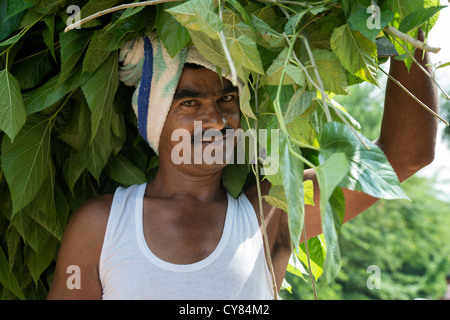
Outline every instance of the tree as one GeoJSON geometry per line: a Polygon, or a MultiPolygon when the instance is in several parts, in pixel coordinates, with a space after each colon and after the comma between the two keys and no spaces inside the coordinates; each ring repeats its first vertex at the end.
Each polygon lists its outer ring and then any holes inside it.
{"type": "MultiPolygon", "coordinates": [[[[268,179],[274,188],[266,200],[289,212],[289,223],[293,246],[301,253],[298,243],[303,229],[304,204],[311,192],[299,173],[306,167],[315,168],[322,188],[321,199],[325,241],[316,241],[310,250],[334,252],[320,262],[324,278],[330,282],[337,274],[340,259],[337,239],[344,209],[341,187],[350,187],[350,179],[358,179],[362,182],[353,189],[360,191],[376,190],[372,195],[383,198],[405,198],[404,194],[392,169],[379,172],[380,167],[390,167],[381,150],[358,132],[358,124],[332,100],[333,95],[347,95],[349,84],[362,81],[378,85],[377,70],[382,53],[381,40],[392,50],[395,46],[408,66],[413,62],[407,52],[425,44],[404,37],[407,32],[414,37],[419,27],[429,29],[441,7],[433,0],[410,1],[406,4],[391,0],[379,1],[377,7],[369,0],[350,1],[332,0],[296,2],[288,1],[209,1],[205,0],[175,1],[148,1],[130,4],[119,0],[2,0],[0,4],[0,127],[1,152],[0,173],[0,295],[4,298],[43,298],[52,276],[53,263],[68,217],[84,201],[100,194],[113,192],[117,186],[142,183],[152,178],[159,159],[137,134],[135,117],[130,107],[131,91],[119,83],[117,74],[118,50],[127,41],[153,30],[157,30],[169,54],[174,55],[185,46],[195,45],[205,57],[218,67],[229,71],[233,78],[245,79],[241,100],[242,124],[244,128],[280,129],[279,161],[280,169],[276,175],[259,176],[259,162],[245,166],[230,166],[223,174],[224,185],[236,197],[248,179],[268,179]],[[362,165],[354,156],[354,149],[373,160],[367,177],[355,176],[348,170],[349,162],[362,165]],[[68,22],[76,22],[78,7],[83,17],[124,4],[65,32],[68,22]]],[[[426,45],[425,50],[437,50],[426,45]]]]}

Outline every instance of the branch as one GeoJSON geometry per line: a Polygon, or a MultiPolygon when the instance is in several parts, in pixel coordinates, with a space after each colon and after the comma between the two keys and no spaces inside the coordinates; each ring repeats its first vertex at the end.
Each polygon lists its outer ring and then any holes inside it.
{"type": "Polygon", "coordinates": [[[146,1],[137,3],[123,4],[118,6],[112,7],[108,9],[97,12],[72,24],[66,27],[64,31],[65,32],[67,32],[78,27],[87,22],[104,15],[117,11],[129,8],[138,7],[142,6],[155,5],[161,3],[181,1],[182,0],[149,0],[151,1],[146,1]]]}
{"type": "Polygon", "coordinates": [[[391,26],[387,26],[382,30],[384,31],[391,34],[396,37],[409,43],[413,46],[422,50],[430,52],[437,53],[442,49],[440,48],[432,47],[427,44],[408,35],[391,26]]]}

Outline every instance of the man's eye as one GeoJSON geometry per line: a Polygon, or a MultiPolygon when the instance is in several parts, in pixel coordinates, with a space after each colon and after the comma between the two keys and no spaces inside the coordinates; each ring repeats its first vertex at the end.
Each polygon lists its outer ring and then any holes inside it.
{"type": "Polygon", "coordinates": [[[234,97],[233,95],[228,95],[224,96],[221,98],[223,102],[229,102],[233,101],[234,97]]]}
{"type": "Polygon", "coordinates": [[[181,105],[186,106],[194,106],[198,103],[197,102],[196,100],[186,100],[188,101],[183,101],[181,104],[181,105]]]}

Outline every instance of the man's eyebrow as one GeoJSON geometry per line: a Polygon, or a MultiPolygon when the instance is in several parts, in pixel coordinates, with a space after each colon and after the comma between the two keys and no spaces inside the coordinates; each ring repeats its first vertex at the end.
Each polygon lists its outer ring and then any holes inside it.
{"type": "MultiPolygon", "coordinates": [[[[182,89],[174,94],[173,99],[174,101],[177,100],[188,98],[198,98],[207,97],[211,95],[211,94],[204,92],[200,92],[190,89],[182,89]]],[[[238,92],[238,88],[234,86],[230,85],[224,88],[223,88],[220,94],[226,94],[234,92],[238,92]]]]}
{"type": "Polygon", "coordinates": [[[197,98],[202,96],[206,96],[206,94],[191,90],[187,89],[182,89],[174,94],[173,99],[174,100],[178,100],[186,98],[197,98]]]}

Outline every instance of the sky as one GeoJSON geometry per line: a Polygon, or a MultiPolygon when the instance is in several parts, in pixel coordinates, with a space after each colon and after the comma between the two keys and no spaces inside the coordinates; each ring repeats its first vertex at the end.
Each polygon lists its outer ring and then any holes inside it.
{"type": "MultiPolygon", "coordinates": [[[[420,171],[418,175],[432,176],[436,177],[439,187],[444,193],[444,200],[450,200],[450,143],[442,141],[442,132],[445,126],[442,122],[439,125],[439,131],[438,135],[435,159],[432,164],[420,171]]],[[[443,62],[441,63],[450,62],[450,6],[448,0],[441,0],[441,5],[447,5],[448,7],[441,10],[439,18],[436,24],[429,34],[428,42],[431,46],[442,48],[438,54],[430,53],[430,57],[433,63],[443,62]]],[[[450,66],[448,67],[436,70],[436,78],[441,87],[450,94],[450,66]]]]}

